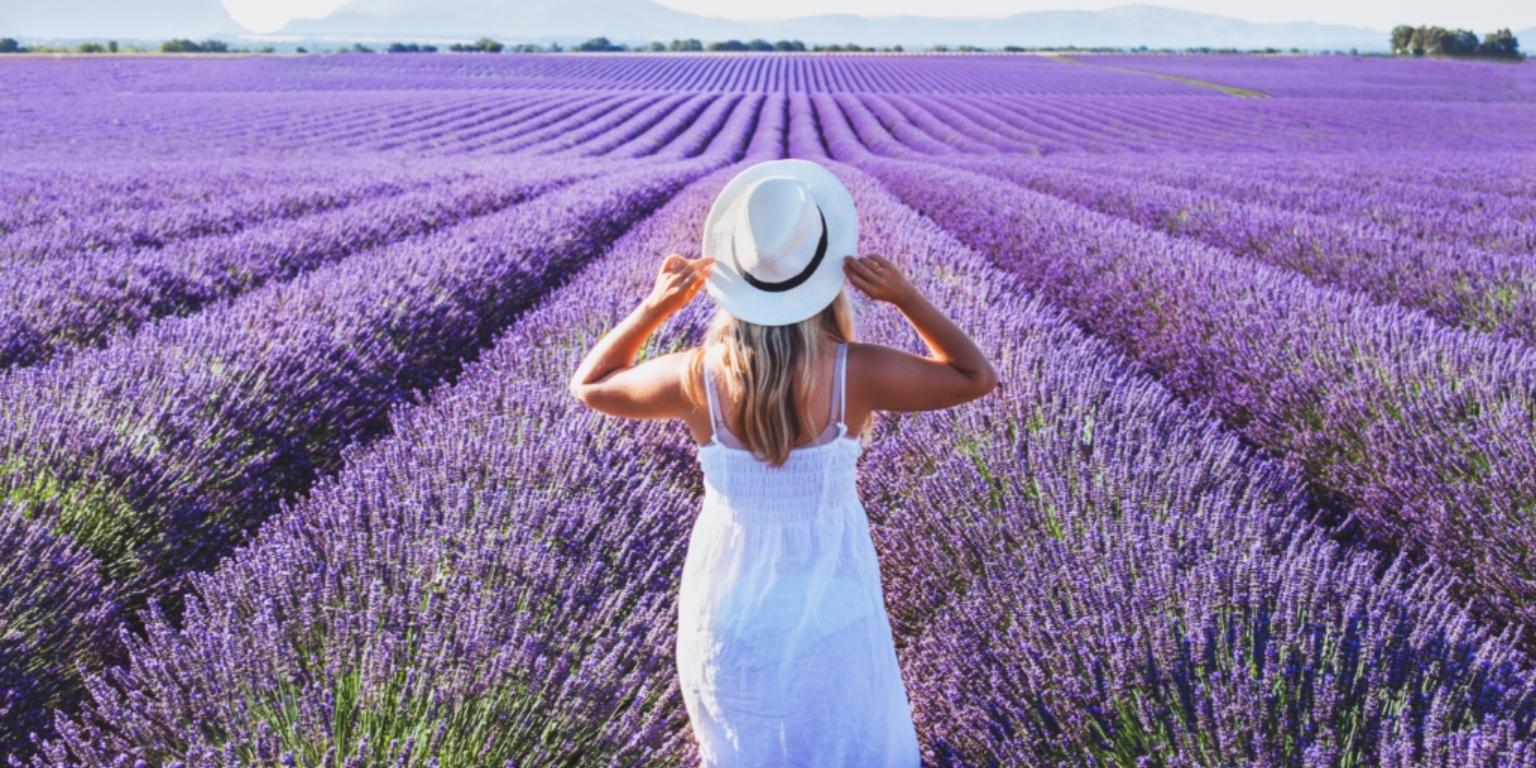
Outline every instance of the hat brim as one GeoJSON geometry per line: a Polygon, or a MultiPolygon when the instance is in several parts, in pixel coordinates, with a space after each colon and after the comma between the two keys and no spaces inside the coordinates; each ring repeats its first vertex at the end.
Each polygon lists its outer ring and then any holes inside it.
{"type": "Polygon", "coordinates": [[[858,219],[852,196],[840,179],[823,166],[807,160],[785,159],[759,163],[744,170],[728,182],[714,201],[704,225],[701,255],[715,258],[705,289],[725,311],[742,320],[762,325],[786,325],[812,317],[834,300],[846,281],[843,264],[846,258],[856,254],[858,239],[858,219]],[[731,258],[731,240],[735,206],[751,184],[761,178],[789,175],[804,184],[825,217],[828,236],[828,251],[814,273],[802,283],[791,289],[779,292],[763,291],[747,283],[738,272],[731,258]]]}

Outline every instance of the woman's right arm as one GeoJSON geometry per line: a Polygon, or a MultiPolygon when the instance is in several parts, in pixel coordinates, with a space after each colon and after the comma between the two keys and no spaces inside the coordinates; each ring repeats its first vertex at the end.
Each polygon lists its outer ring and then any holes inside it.
{"type": "Polygon", "coordinates": [[[923,357],[881,345],[859,345],[859,382],[849,382],[856,395],[873,410],[914,411],[941,409],[979,398],[992,391],[998,382],[996,372],[983,353],[967,335],[911,285],[896,266],[882,256],[871,255],[862,257],[849,257],[845,262],[845,271],[853,285],[872,298],[890,303],[901,311],[928,348],[930,355],[923,357]]]}

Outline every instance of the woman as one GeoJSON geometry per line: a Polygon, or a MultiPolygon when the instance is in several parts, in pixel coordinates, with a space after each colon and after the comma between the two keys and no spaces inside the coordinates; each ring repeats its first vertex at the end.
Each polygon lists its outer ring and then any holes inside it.
{"type": "Polygon", "coordinates": [[[614,416],[685,421],[698,447],[705,485],[702,511],[693,525],[680,583],[676,660],[683,697],[704,766],[917,766],[919,751],[882,594],[876,555],[855,485],[855,464],[874,412],[937,410],[981,397],[994,388],[997,375],[973,342],[920,294],[891,262],[878,255],[854,257],[858,233],[852,197],[830,170],[805,160],[778,160],[750,167],[727,184],[709,212],[700,259],[667,256],[649,296],[585,356],[569,386],[584,404],[614,416]],[[853,315],[844,282],[900,310],[928,346],[929,356],[853,341],[853,315]],[[702,346],[635,363],[638,351],[659,325],[706,285],[719,307],[702,346]]]}

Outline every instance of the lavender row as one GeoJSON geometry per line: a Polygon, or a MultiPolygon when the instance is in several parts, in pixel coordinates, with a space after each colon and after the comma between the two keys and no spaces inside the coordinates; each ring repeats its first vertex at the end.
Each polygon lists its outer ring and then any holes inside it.
{"type": "MultiPolygon", "coordinates": [[[[1510,170],[1530,161],[1530,148],[1513,152],[1466,151],[1449,144],[1434,151],[1385,151],[1370,154],[1292,153],[1277,156],[1233,153],[1185,157],[1164,154],[1154,163],[1134,166],[1139,171],[1177,170],[1179,180],[1213,179],[1212,168],[1236,169],[1254,178],[1302,188],[1325,185],[1366,198],[1387,193],[1434,207],[1449,207],[1465,213],[1493,213],[1528,220],[1536,216],[1536,180],[1510,170]],[[1409,162],[1415,163],[1411,173],[1405,174],[1403,168],[1409,162]]],[[[1073,157],[1073,163],[1089,167],[1096,161],[1073,157]]]]}
{"type": "MultiPolygon", "coordinates": [[[[202,173],[186,173],[172,162],[150,166],[139,161],[78,163],[18,163],[0,184],[0,239],[19,229],[61,219],[77,219],[103,212],[141,212],[159,210],[212,196],[231,185],[261,186],[272,171],[264,161],[255,167],[246,163],[232,163],[222,168],[208,168],[204,162],[200,164],[202,173]]],[[[283,172],[286,180],[313,183],[324,171],[300,176],[296,169],[286,168],[283,172]]]]}
{"type": "Polygon", "coordinates": [[[1296,97],[1438,102],[1536,102],[1536,81],[1524,67],[1489,61],[1459,61],[1447,59],[1409,59],[1338,55],[1328,56],[1260,57],[1233,55],[1169,55],[1135,56],[1084,56],[1080,60],[1109,67],[1127,67],[1142,71],[1186,76],[1256,89],[1275,95],[1296,97]]]}
{"type": "Polygon", "coordinates": [[[454,152],[467,152],[486,147],[495,152],[517,152],[531,154],[557,154],[564,150],[578,147],[601,137],[667,97],[665,93],[652,93],[625,99],[621,98],[599,102],[597,106],[603,108],[601,112],[593,114],[583,110],[551,123],[532,134],[515,136],[511,141],[500,137],[490,142],[459,144],[450,149],[454,152]]]}
{"type": "Polygon", "coordinates": [[[643,167],[573,185],[512,211],[329,265],[202,315],[160,322],[124,343],[75,356],[65,364],[16,370],[0,384],[0,492],[94,553],[118,597],[128,607],[179,592],[186,573],[206,567],[262,519],[338,465],[343,447],[376,435],[386,427],[388,409],[447,376],[547,288],[574,270],[705,166],[643,167]]]}
{"type": "MultiPolygon", "coordinates": [[[[1353,102],[1312,100],[1154,99],[1135,97],[1092,99],[1037,99],[1008,95],[982,97],[962,94],[942,97],[942,102],[988,125],[989,131],[977,131],[966,119],[953,124],[917,118],[916,99],[886,94],[832,94],[849,115],[889,104],[899,108],[879,120],[860,119],[855,125],[861,135],[881,134],[923,154],[974,153],[1071,154],[1183,153],[1195,148],[1200,151],[1293,153],[1299,151],[1393,150],[1438,151],[1447,146],[1464,146],[1513,154],[1529,151],[1530,145],[1521,134],[1535,125],[1531,110],[1506,104],[1479,108],[1492,112],[1507,111],[1508,129],[1474,131],[1454,114],[1405,124],[1388,114],[1359,111],[1353,102]],[[1275,125],[1306,127],[1299,131],[1276,131],[1275,125]],[[974,141],[954,142],[958,134],[974,141]]],[[[870,144],[870,150],[899,157],[902,153],[883,150],[870,144]]]]}
{"type": "Polygon", "coordinates": [[[280,220],[230,234],[183,240],[158,248],[145,248],[108,257],[91,254],[65,255],[34,264],[15,264],[0,290],[0,368],[34,364],[72,347],[100,344],[114,334],[131,331],[159,317],[190,313],[213,301],[237,295],[372,248],[455,225],[460,221],[492,213],[595,171],[531,164],[499,173],[456,180],[421,191],[356,201],[339,209],[295,220],[280,220]]]}
{"type": "Polygon", "coordinates": [[[1110,176],[1089,175],[1027,162],[989,161],[956,161],[957,165],[1076,203],[1089,209],[1299,273],[1318,284],[1362,292],[1377,301],[1422,309],[1449,325],[1484,331],[1528,343],[1536,343],[1536,265],[1527,258],[1470,247],[1424,242],[1377,224],[1350,221],[1340,217],[1281,210],[1265,202],[1238,202],[1218,195],[1110,176]]]}
{"type": "Polygon", "coordinates": [[[95,668],[109,651],[113,629],[123,616],[99,575],[95,559],[65,536],[55,535],[44,521],[29,518],[20,506],[0,498],[0,614],[0,756],[15,751],[22,737],[30,733],[48,733],[53,709],[70,703],[76,663],[95,668]]]}
{"type": "MultiPolygon", "coordinates": [[[[437,91],[579,89],[595,91],[664,90],[678,92],[819,92],[842,91],[972,93],[1018,93],[1036,96],[1094,96],[1132,95],[1208,97],[1213,94],[1178,83],[1096,67],[1072,66],[1038,56],[832,55],[808,56],[763,54],[744,56],[730,54],[605,56],[569,53],[558,57],[388,57],[339,55],[292,58],[254,58],[244,62],[197,62],[197,66],[165,67],[152,60],[124,70],[124,82],[108,85],[102,90],[150,93],[339,91],[353,93],[409,89],[429,93],[437,91]]],[[[89,67],[73,63],[21,80],[20,93],[43,95],[55,80],[88,77],[89,67]]],[[[21,77],[30,75],[26,62],[17,62],[21,77]]]]}
{"type": "Polygon", "coordinates": [[[124,249],[159,248],[182,239],[235,232],[272,219],[290,219],[344,207],[356,199],[390,195],[425,186],[428,180],[362,178],[338,183],[331,179],[295,183],[282,178],[282,170],[239,186],[237,193],[212,192],[185,205],[145,212],[106,211],[79,219],[67,218],[19,230],[0,242],[0,265],[42,261],[72,254],[104,254],[124,249]]]}
{"type": "Polygon", "coordinates": [[[540,102],[536,117],[510,124],[499,121],[468,131],[456,130],[437,143],[443,152],[458,153],[480,150],[507,152],[565,137],[574,130],[591,128],[594,121],[601,115],[608,119],[615,113],[623,113],[614,100],[590,94],[584,94],[579,97],[560,98],[554,102],[540,102]]]}
{"type": "MultiPolygon", "coordinates": [[[[1064,723],[1089,721],[1109,699],[1069,649],[1105,648],[1106,683],[1125,695],[1174,696],[1187,683],[1209,707],[1252,700],[1276,686],[1297,694],[1230,722],[1197,724],[1199,737],[1224,745],[1250,735],[1267,754],[1311,737],[1296,720],[1369,734],[1353,754],[1368,759],[1419,740],[1407,717],[1419,717],[1429,747],[1457,760],[1481,730],[1501,737],[1483,742],[1495,756],[1520,755],[1534,712],[1520,697],[1530,684],[1505,640],[1484,636],[1415,573],[1383,585],[1370,578],[1368,555],[1301,532],[1298,484],[1051,311],[1020,293],[1017,283],[846,168],[862,213],[870,247],[902,260],[1000,362],[1004,396],[945,414],[881,417],[864,468],[863,493],[876,524],[887,592],[928,757],[949,764],[1034,763],[1065,754],[1079,761],[1106,755],[1078,730],[1047,743],[1010,739],[1007,726],[1051,705],[1064,723]],[[945,640],[932,616],[984,591],[1031,596],[1029,637],[981,629],[995,656],[920,656],[914,644],[945,640]],[[1042,501],[1055,501],[1071,539],[1048,549],[1095,546],[1077,556],[1080,579],[1014,561],[1052,535],[1040,522],[1042,501]],[[1033,641],[1051,640],[1052,686],[989,690],[1001,653],[1025,669],[1033,641]],[[1198,663],[1246,664],[1243,647],[1211,645],[1207,657],[1179,657],[1179,640],[1201,649],[1217,627],[1263,650],[1269,676],[1203,675],[1198,663]],[[1150,566],[1169,593],[1137,588],[1148,602],[1120,600],[1091,573],[1138,574],[1150,566]],[[1358,662],[1400,672],[1360,676],[1354,698],[1301,690],[1358,662]],[[1382,617],[1382,627],[1348,659],[1313,652],[1316,642],[1358,637],[1355,610],[1382,617]],[[952,716],[942,698],[956,679],[980,678],[971,707],[952,716]],[[1161,528],[1162,539],[1094,537],[1083,530],[1161,528]],[[1136,650],[1176,643],[1166,673],[1136,650]],[[1374,705],[1413,697],[1401,724],[1374,705]],[[1106,613],[1100,622],[1074,620],[1078,600],[1106,613]],[[1262,620],[1302,606],[1318,609],[1292,623],[1262,620]],[[1226,615],[1191,607],[1169,594],[1230,607],[1226,615]],[[1013,490],[1043,484],[1047,495],[1020,499],[1013,490]],[[1073,503],[1072,491],[1095,494],[1092,505],[1073,503]]],[[[676,581],[699,488],[685,429],[599,417],[570,401],[562,383],[585,349],[644,292],[660,252],[691,249],[696,226],[727,171],[694,186],[617,244],[610,255],[530,313],[452,388],[437,391],[431,406],[400,415],[396,431],[297,507],[277,517],[213,574],[198,578],[184,627],[154,617],[127,666],[91,680],[93,704],[45,750],[53,764],[104,765],[137,759],[192,765],[212,760],[437,763],[557,762],[570,754],[601,764],[673,764],[693,759],[671,661],[676,581]]],[[[663,328],[655,352],[697,342],[710,308],[700,301],[663,328]]],[[[916,348],[910,331],[888,309],[860,316],[861,337],[916,348]]],[[[1214,766],[1242,751],[1213,752],[1192,740],[1143,753],[1214,766]]]]}
{"type": "MultiPolygon", "coordinates": [[[[1508,255],[1536,252],[1536,200],[1460,188],[1462,183],[1453,179],[1434,187],[1420,187],[1370,177],[1361,172],[1361,160],[1333,157],[1317,164],[1309,173],[1295,173],[1294,178],[1274,178],[1281,175],[1244,157],[1228,157],[1212,168],[1208,158],[1195,165],[1175,157],[1129,164],[1073,160],[1061,166],[1089,173],[1125,175],[1136,179],[1222,195],[1233,200],[1382,225],[1409,236],[1428,241],[1472,246],[1508,255]]],[[[1513,153],[1502,157],[1504,169],[1529,160],[1513,153]]],[[[1395,157],[1397,163],[1422,163],[1425,159],[1413,154],[1395,157]]],[[[1470,164],[1460,168],[1469,176],[1481,170],[1470,164]]],[[[1307,164],[1305,158],[1292,158],[1291,166],[1307,164]]]]}
{"type": "Polygon", "coordinates": [[[1041,295],[1157,372],[1170,389],[1214,407],[1229,423],[1303,472],[1319,494],[1345,504],[1370,536],[1451,567],[1481,606],[1502,617],[1529,625],[1536,616],[1536,575],[1519,554],[1536,544],[1536,529],[1527,513],[1536,502],[1536,447],[1529,439],[1531,414],[1536,412],[1536,357],[1527,347],[1446,328],[1423,316],[1308,284],[1302,277],[1247,261],[981,176],[928,165],[873,161],[868,166],[900,196],[978,250],[1019,275],[1041,295]]]}

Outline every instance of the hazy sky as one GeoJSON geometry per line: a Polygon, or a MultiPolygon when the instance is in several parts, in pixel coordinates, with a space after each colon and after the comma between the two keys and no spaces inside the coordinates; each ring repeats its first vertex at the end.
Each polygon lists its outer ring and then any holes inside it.
{"type": "MultiPolygon", "coordinates": [[[[1398,23],[1431,23],[1451,27],[1467,27],[1481,33],[1506,25],[1516,30],[1536,25],[1536,1],[1519,0],[1290,0],[1281,4],[1271,0],[1145,0],[1154,4],[1265,22],[1312,21],[1387,29],[1398,23]]],[[[872,0],[657,0],[667,6],[694,13],[744,19],[810,15],[818,13],[897,14],[967,16],[1000,16],[1019,12],[1068,9],[1094,10],[1128,4],[1126,0],[872,0]]],[[[349,0],[221,0],[235,20],[257,32],[272,32],[291,18],[318,18],[345,4],[349,0]]]]}

